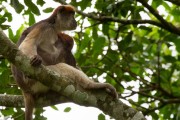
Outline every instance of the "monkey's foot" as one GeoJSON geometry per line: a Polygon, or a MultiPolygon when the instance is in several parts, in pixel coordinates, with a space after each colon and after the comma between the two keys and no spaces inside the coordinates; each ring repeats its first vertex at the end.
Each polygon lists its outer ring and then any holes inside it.
{"type": "Polygon", "coordinates": [[[36,55],[32,58],[31,59],[30,64],[35,67],[40,66],[42,62],[42,60],[40,56],[36,55]]]}
{"type": "Polygon", "coordinates": [[[111,85],[110,84],[106,84],[106,91],[114,97],[114,98],[118,99],[118,95],[115,88],[111,85]]]}

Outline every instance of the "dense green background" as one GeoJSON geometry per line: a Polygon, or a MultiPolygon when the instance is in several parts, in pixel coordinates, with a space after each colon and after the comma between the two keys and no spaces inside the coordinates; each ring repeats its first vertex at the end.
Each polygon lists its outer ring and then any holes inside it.
{"type": "MultiPolygon", "coordinates": [[[[102,78],[116,87],[121,99],[128,100],[132,107],[143,112],[144,115],[149,116],[156,120],[169,120],[167,119],[176,120],[180,119],[180,57],[180,31],[179,27],[180,15],[180,4],[179,0],[148,0],[148,5],[146,0],[96,0],[92,1],[84,0],[72,0],[71,4],[83,12],[85,9],[87,14],[82,15],[82,13],[76,14],[76,19],[78,20],[79,28],[76,32],[74,37],[77,47],[75,54],[77,62],[82,69],[88,76],[99,79],[102,78]],[[87,8],[92,11],[89,15],[87,8]],[[130,96],[136,96],[137,100],[132,97],[130,96]],[[94,18],[99,15],[98,19],[94,18]],[[89,25],[87,27],[87,20],[89,25]]],[[[17,41],[25,27],[35,23],[35,16],[38,16],[42,14],[52,12],[53,6],[47,8],[40,12],[41,7],[46,4],[46,0],[33,0],[33,2],[26,0],[22,3],[18,2],[18,0],[0,0],[0,26],[4,30],[8,29],[9,37],[13,42],[17,41]],[[29,17],[29,21],[25,23],[13,34],[13,30],[11,28],[6,22],[10,22],[14,19],[9,11],[1,3],[6,2],[10,4],[18,14],[29,17]]],[[[0,94],[21,94],[20,90],[18,90],[10,71],[10,65],[7,60],[0,58],[0,94]]],[[[22,110],[18,108],[15,109],[11,108],[5,108],[0,110],[4,116],[12,115],[15,119],[20,120],[22,119],[22,110]]],[[[39,114],[44,110],[40,109],[36,111],[36,120],[44,118],[39,114]]],[[[104,117],[99,117],[100,120],[104,120],[104,117]]],[[[58,5],[58,0],[54,0],[58,5]]]]}

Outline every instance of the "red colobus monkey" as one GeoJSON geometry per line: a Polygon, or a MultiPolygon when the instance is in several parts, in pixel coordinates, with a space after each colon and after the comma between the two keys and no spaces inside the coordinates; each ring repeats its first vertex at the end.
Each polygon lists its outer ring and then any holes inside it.
{"type": "MultiPolygon", "coordinates": [[[[75,11],[73,7],[69,5],[62,5],[55,9],[52,15],[48,18],[39,22],[28,28],[22,33],[22,35],[17,44],[20,50],[25,54],[31,59],[30,64],[35,67],[42,64],[46,66],[50,69],[58,73],[60,72],[64,75],[70,78],[75,81],[81,86],[86,89],[102,89],[100,88],[108,89],[113,96],[117,98],[117,94],[115,88],[109,84],[105,83],[96,83],[92,81],[81,71],[77,69],[75,59],[71,51],[73,46],[74,42],[72,38],[66,34],[62,33],[62,31],[69,30],[73,30],[77,27],[77,23],[74,17],[75,11]]],[[[26,76],[18,69],[12,65],[12,71],[15,79],[18,85],[22,90],[24,96],[25,106],[25,120],[32,120],[32,113],[34,106],[34,97],[41,94],[48,92],[49,88],[39,82],[35,80],[32,80],[26,76]]]]}

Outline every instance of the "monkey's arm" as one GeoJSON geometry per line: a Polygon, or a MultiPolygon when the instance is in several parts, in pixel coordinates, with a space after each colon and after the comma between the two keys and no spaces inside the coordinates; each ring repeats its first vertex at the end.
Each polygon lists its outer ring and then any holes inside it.
{"type": "Polygon", "coordinates": [[[38,39],[41,34],[39,31],[38,30],[39,29],[35,29],[31,31],[26,37],[24,41],[20,44],[19,49],[25,54],[29,57],[31,58],[31,65],[35,66],[40,65],[42,61],[40,56],[38,56],[37,51],[37,47],[41,41],[41,38],[40,40],[38,39]],[[40,33],[38,34],[37,34],[38,32],[40,33]]]}
{"type": "Polygon", "coordinates": [[[24,41],[23,41],[19,47],[20,50],[25,54],[31,58],[32,57],[35,55],[37,55],[37,46],[36,39],[34,38],[29,38],[29,37],[28,35],[24,41]]]}

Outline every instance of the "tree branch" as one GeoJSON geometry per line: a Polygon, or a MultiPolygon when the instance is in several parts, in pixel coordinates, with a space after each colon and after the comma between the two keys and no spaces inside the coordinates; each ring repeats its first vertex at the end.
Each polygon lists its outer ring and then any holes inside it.
{"type": "MultiPolygon", "coordinates": [[[[51,94],[53,93],[49,93],[45,95],[37,96],[39,97],[35,99],[35,106],[38,107],[52,106],[53,105],[62,103],[71,102],[68,98],[64,96],[60,96],[59,94],[55,93],[51,94]]],[[[22,95],[8,95],[0,94],[0,106],[13,107],[24,107],[24,100],[22,95]]]]}
{"type": "Polygon", "coordinates": [[[1,54],[12,63],[25,74],[30,77],[36,80],[37,80],[47,86],[54,91],[60,94],[65,97],[67,97],[69,101],[85,106],[92,106],[96,107],[100,109],[105,113],[113,117],[117,120],[121,120],[134,119],[138,118],[140,120],[145,120],[144,116],[139,112],[132,108],[124,104],[119,100],[114,99],[104,91],[102,90],[86,90],[78,87],[73,83],[70,82],[71,80],[60,73],[58,75],[53,73],[55,72],[49,70],[44,66],[37,67],[35,68],[30,65],[30,60],[26,56],[22,54],[22,52],[18,50],[17,46],[10,41],[6,36],[0,28],[0,54],[1,54]]]}
{"type": "Polygon", "coordinates": [[[159,15],[157,11],[148,4],[146,0],[136,0],[139,2],[145,7],[150,11],[148,12],[151,12],[162,24],[166,29],[167,30],[178,35],[180,35],[180,29],[176,27],[171,23],[166,21],[161,15],[159,15]]]}
{"type": "Polygon", "coordinates": [[[158,27],[165,28],[163,29],[169,30],[169,29],[160,23],[152,20],[140,20],[136,19],[132,20],[126,20],[120,19],[116,17],[106,16],[96,16],[95,14],[91,13],[85,13],[81,11],[77,10],[76,9],[77,13],[78,13],[84,17],[86,17],[96,20],[103,22],[116,22],[120,23],[124,25],[135,24],[149,24],[154,25],[158,27]]]}

